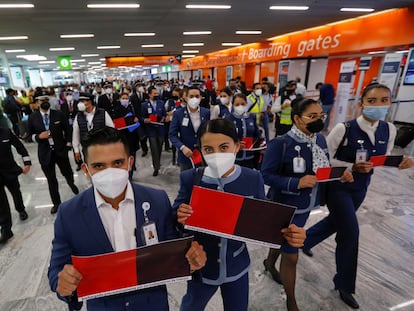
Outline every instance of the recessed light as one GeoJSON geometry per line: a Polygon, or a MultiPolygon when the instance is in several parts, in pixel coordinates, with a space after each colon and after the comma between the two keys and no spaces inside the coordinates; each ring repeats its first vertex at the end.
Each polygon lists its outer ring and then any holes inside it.
{"type": "Polygon", "coordinates": [[[118,49],[121,47],[119,46],[114,45],[112,46],[97,46],[97,49],[118,49]]]}
{"type": "Polygon", "coordinates": [[[231,7],[231,5],[192,5],[190,4],[185,6],[187,7],[185,8],[190,9],[230,9],[231,7]]]}
{"type": "Polygon", "coordinates": [[[183,35],[209,35],[213,33],[210,31],[193,31],[191,32],[183,32],[183,35]]]}
{"type": "Polygon", "coordinates": [[[240,43],[232,43],[228,42],[230,43],[223,43],[220,45],[225,46],[239,46],[242,44],[240,43]]]}
{"type": "Polygon", "coordinates": [[[186,47],[202,46],[204,46],[204,43],[184,43],[183,46],[186,47]]]}
{"type": "Polygon", "coordinates": [[[61,48],[49,48],[49,51],[72,51],[76,49],[73,47],[63,47],[61,48]]]}
{"type": "Polygon", "coordinates": [[[186,52],[187,54],[192,53],[199,53],[199,50],[184,50],[181,52],[185,54],[186,52]]]}
{"type": "Polygon", "coordinates": [[[56,62],[52,60],[49,61],[39,61],[39,64],[53,64],[56,62]]]}
{"type": "Polygon", "coordinates": [[[12,50],[5,50],[6,53],[24,53],[27,51],[24,49],[16,49],[12,50]]]}
{"type": "Polygon", "coordinates": [[[164,44],[144,44],[140,46],[143,48],[160,48],[164,47],[164,44]]]}
{"type": "Polygon", "coordinates": [[[115,4],[88,4],[87,7],[90,8],[100,8],[107,9],[116,8],[138,8],[141,6],[137,3],[133,3],[127,4],[128,3],[122,4],[117,4],[113,3],[115,4]]]}
{"type": "Polygon", "coordinates": [[[0,4],[0,8],[34,8],[34,5],[32,4],[0,4]]]}
{"type": "Polygon", "coordinates": [[[41,56],[37,54],[29,54],[25,55],[17,55],[16,58],[22,58],[27,60],[28,61],[43,61],[47,60],[47,58],[43,56],[41,56]]]}
{"type": "Polygon", "coordinates": [[[100,58],[99,61],[105,61],[107,59],[103,58],[100,58]]]}
{"type": "Polygon", "coordinates": [[[85,59],[75,59],[71,60],[71,63],[74,63],[85,62],[85,59]]]}
{"type": "Polygon", "coordinates": [[[98,61],[99,62],[88,62],[89,65],[99,65],[102,63],[98,61]]]}
{"type": "Polygon", "coordinates": [[[309,8],[309,6],[270,6],[269,9],[272,10],[308,10],[309,8]]]}
{"type": "Polygon", "coordinates": [[[100,55],[98,54],[82,54],[81,57],[97,57],[100,55]]]}
{"type": "Polygon", "coordinates": [[[257,35],[262,34],[262,31],[237,31],[234,33],[241,35],[257,35]]]}
{"type": "Polygon", "coordinates": [[[372,12],[375,10],[372,8],[341,8],[340,11],[345,12],[372,12]]]}
{"type": "Polygon", "coordinates": [[[192,55],[188,54],[186,55],[182,55],[182,58],[191,58],[196,56],[197,55],[192,55]]]}
{"type": "Polygon", "coordinates": [[[3,37],[0,37],[0,40],[24,40],[28,39],[28,36],[7,36],[3,37]]]}
{"type": "Polygon", "coordinates": [[[147,32],[149,33],[125,33],[124,36],[127,37],[138,37],[145,36],[143,37],[148,36],[154,36],[157,34],[150,32],[152,33],[147,32]]]}
{"type": "Polygon", "coordinates": [[[94,37],[94,34],[70,34],[66,35],[60,35],[60,38],[89,38],[94,37]]]}

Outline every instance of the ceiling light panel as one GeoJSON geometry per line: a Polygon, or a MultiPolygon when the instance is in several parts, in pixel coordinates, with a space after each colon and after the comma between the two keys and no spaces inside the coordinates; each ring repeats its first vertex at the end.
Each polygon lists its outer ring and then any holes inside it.
{"type": "Polygon", "coordinates": [[[16,49],[12,50],[5,50],[6,53],[24,53],[27,51],[24,49],[16,49]]]}
{"type": "Polygon", "coordinates": [[[5,37],[0,37],[0,40],[4,41],[7,40],[27,40],[28,38],[28,36],[3,36],[5,37]]]}
{"type": "Polygon", "coordinates": [[[127,37],[139,37],[154,36],[157,34],[155,33],[150,32],[146,33],[125,33],[124,36],[127,37]]]}
{"type": "Polygon", "coordinates": [[[246,31],[248,30],[245,30],[241,31],[236,31],[235,33],[239,35],[258,35],[262,34],[262,31],[254,30],[246,31]]]}
{"type": "Polygon", "coordinates": [[[140,46],[143,48],[160,48],[164,47],[164,44],[144,44],[140,46]]]}
{"type": "Polygon", "coordinates": [[[183,32],[183,35],[210,35],[213,33],[210,31],[186,31],[188,32],[183,32]]]}
{"type": "Polygon", "coordinates": [[[81,57],[97,57],[100,55],[98,54],[82,54],[81,57]]]}
{"type": "Polygon", "coordinates": [[[141,6],[137,3],[122,3],[124,4],[118,3],[107,3],[103,4],[87,4],[87,7],[93,9],[93,8],[106,9],[115,9],[134,8],[138,8],[141,6]]]}
{"type": "Polygon", "coordinates": [[[375,10],[372,8],[341,8],[340,11],[345,12],[372,12],[375,10]]]}
{"type": "Polygon", "coordinates": [[[49,51],[72,51],[76,49],[73,47],[62,47],[60,48],[49,48],[49,51]]]}
{"type": "Polygon", "coordinates": [[[186,52],[187,54],[194,53],[199,53],[199,50],[184,50],[181,52],[185,54],[186,52]]]}
{"type": "Polygon", "coordinates": [[[19,4],[15,3],[17,4],[0,4],[0,9],[15,8],[34,8],[34,5],[32,4],[19,4]]]}
{"type": "Polygon", "coordinates": [[[189,4],[185,6],[187,7],[185,8],[190,9],[225,9],[231,9],[231,5],[207,5],[203,4],[199,5],[191,4],[189,4]]]}
{"type": "Polygon", "coordinates": [[[239,46],[243,43],[236,42],[238,43],[234,42],[225,42],[220,45],[225,46],[239,46]]]}
{"type": "Polygon", "coordinates": [[[204,43],[184,43],[183,46],[186,47],[191,47],[200,46],[204,46],[204,43]]]}
{"type": "Polygon", "coordinates": [[[270,6],[269,9],[272,10],[307,10],[310,8],[307,6],[270,6]]]}
{"type": "Polygon", "coordinates": [[[121,48],[121,47],[117,45],[112,45],[114,46],[97,46],[97,49],[117,49],[121,48]]]}
{"type": "Polygon", "coordinates": [[[60,35],[60,38],[90,38],[94,37],[94,34],[68,34],[64,35],[60,35]]]}

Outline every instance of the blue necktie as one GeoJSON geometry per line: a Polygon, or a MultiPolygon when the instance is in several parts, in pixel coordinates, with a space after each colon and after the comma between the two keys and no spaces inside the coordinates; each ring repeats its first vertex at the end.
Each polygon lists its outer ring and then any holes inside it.
{"type": "Polygon", "coordinates": [[[44,114],[44,123],[46,130],[49,130],[49,118],[48,114],[44,114]]]}

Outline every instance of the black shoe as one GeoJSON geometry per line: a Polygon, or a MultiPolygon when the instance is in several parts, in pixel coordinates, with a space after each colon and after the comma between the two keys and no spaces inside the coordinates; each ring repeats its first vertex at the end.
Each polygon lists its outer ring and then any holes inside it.
{"type": "Polygon", "coordinates": [[[313,257],[313,253],[311,249],[309,248],[302,247],[302,249],[303,253],[310,257],[313,257]]]}
{"type": "Polygon", "coordinates": [[[13,238],[13,233],[11,230],[9,231],[2,232],[2,234],[0,238],[0,244],[5,244],[12,236],[13,238]]]}
{"type": "Polygon", "coordinates": [[[56,214],[58,209],[58,206],[53,206],[50,211],[51,214],[56,214]]]}
{"type": "Polygon", "coordinates": [[[24,221],[25,220],[28,218],[28,215],[26,211],[21,211],[23,212],[19,212],[19,216],[20,220],[24,221]]]}
{"type": "Polygon", "coordinates": [[[79,190],[75,184],[71,184],[73,185],[69,185],[71,189],[74,194],[79,194],[79,190]]]}
{"type": "Polygon", "coordinates": [[[158,176],[158,170],[154,170],[153,175],[154,176],[158,176]]]}
{"type": "Polygon", "coordinates": [[[348,293],[340,289],[338,290],[339,294],[342,301],[349,306],[354,309],[359,309],[359,305],[358,303],[351,293],[348,293]]]}
{"type": "Polygon", "coordinates": [[[269,268],[267,264],[267,260],[266,258],[263,262],[263,264],[266,272],[268,270],[271,275],[273,280],[279,284],[283,285],[282,284],[282,283],[279,272],[274,268],[272,269],[269,268]]]}
{"type": "Polygon", "coordinates": [[[148,151],[143,151],[142,153],[142,157],[145,157],[148,153],[148,151]]]}

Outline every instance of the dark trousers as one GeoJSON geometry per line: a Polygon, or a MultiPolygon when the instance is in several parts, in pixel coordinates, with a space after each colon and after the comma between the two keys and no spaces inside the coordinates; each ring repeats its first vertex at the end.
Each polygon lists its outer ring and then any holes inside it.
{"type": "Polygon", "coordinates": [[[366,196],[366,189],[355,191],[344,189],[340,183],[330,185],[327,200],[327,204],[330,214],[306,231],[307,237],[305,241],[305,248],[311,248],[330,236],[335,233],[337,234],[335,239],[337,244],[335,253],[337,270],[334,279],[335,289],[340,289],[350,293],[354,293],[356,280],[358,254],[359,228],[356,212],[366,196]]]}
{"type": "Polygon", "coordinates": [[[12,124],[13,128],[13,131],[17,137],[18,135],[19,137],[20,133],[18,125],[19,121],[19,117],[18,114],[8,114],[8,117],[12,124]]]}
{"type": "Polygon", "coordinates": [[[248,272],[239,279],[235,281],[219,285],[208,285],[196,280],[190,280],[187,284],[187,291],[182,300],[180,311],[200,311],[204,310],[209,301],[220,286],[222,300],[223,298],[224,311],[248,311],[248,297],[249,293],[248,272]]]}
{"type": "Polygon", "coordinates": [[[54,206],[58,206],[61,202],[58,185],[58,182],[56,176],[56,163],[59,168],[62,174],[65,178],[69,186],[74,184],[74,178],[72,169],[70,165],[69,159],[67,156],[61,157],[56,156],[55,152],[53,150],[50,162],[48,165],[41,165],[42,170],[47,178],[49,190],[52,202],[54,206]]]}
{"type": "Polygon", "coordinates": [[[164,134],[165,151],[170,150],[169,134],[170,122],[166,122],[164,125],[165,128],[164,129],[165,133],[164,134]]]}
{"type": "Polygon", "coordinates": [[[2,234],[10,231],[12,226],[12,220],[9,202],[8,201],[4,186],[4,184],[0,185],[0,222],[1,232],[2,234]]]}
{"type": "Polygon", "coordinates": [[[153,166],[154,170],[159,170],[160,168],[160,162],[161,158],[162,146],[164,138],[163,136],[157,135],[158,136],[149,137],[151,153],[153,166]]]}
{"type": "Polygon", "coordinates": [[[13,198],[15,209],[19,212],[25,211],[25,207],[23,201],[22,195],[20,189],[20,185],[18,179],[18,175],[13,178],[4,178],[0,177],[0,225],[3,231],[9,231],[12,225],[12,221],[10,207],[5,190],[5,186],[9,190],[13,198]]]}

